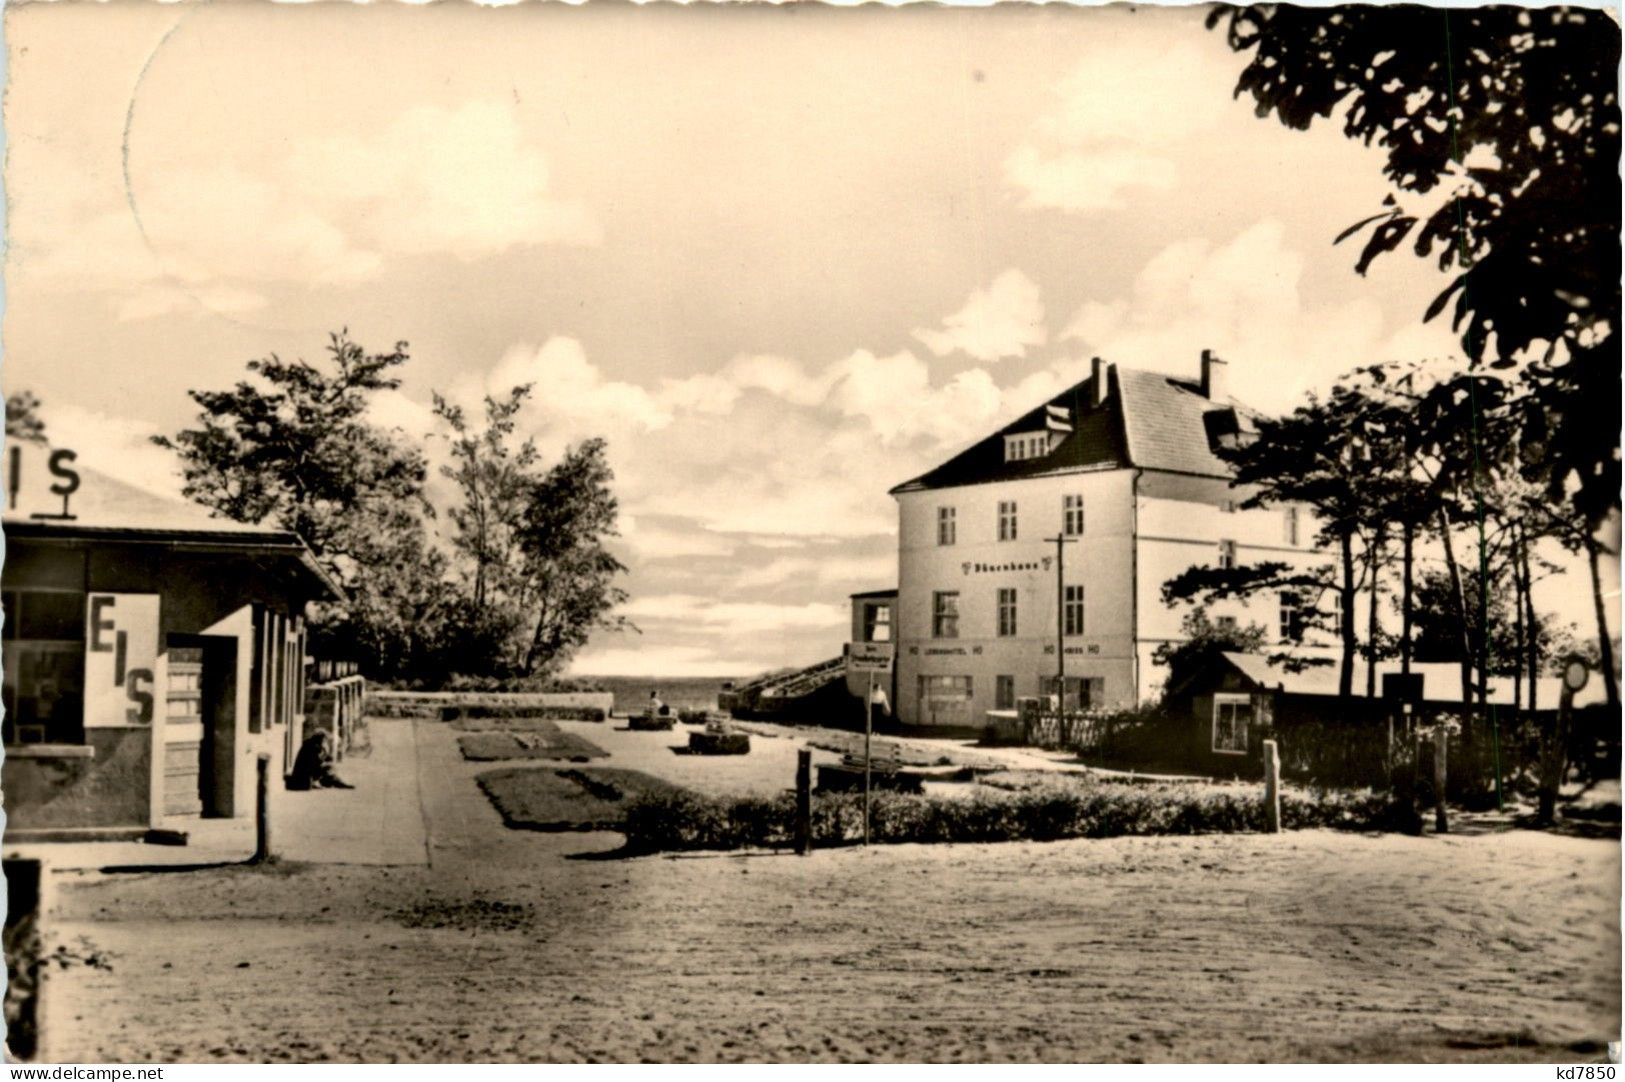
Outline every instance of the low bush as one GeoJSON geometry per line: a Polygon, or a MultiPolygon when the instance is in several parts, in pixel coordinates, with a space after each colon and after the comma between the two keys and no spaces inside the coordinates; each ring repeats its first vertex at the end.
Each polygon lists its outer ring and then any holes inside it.
{"type": "Polygon", "coordinates": [[[673,715],[661,715],[633,714],[628,719],[628,728],[634,731],[670,731],[674,729],[678,718],[673,715]]]}
{"type": "Polygon", "coordinates": [[[564,705],[485,704],[471,704],[444,706],[440,708],[440,720],[453,722],[465,719],[484,720],[511,719],[540,719],[550,721],[569,721],[602,722],[606,720],[606,712],[598,707],[564,705]]]}
{"type": "MultiPolygon", "coordinates": [[[[979,842],[1262,831],[1266,820],[1261,797],[1236,791],[1189,786],[1099,786],[1038,788],[1012,792],[983,789],[964,799],[879,791],[872,795],[871,839],[883,843],[979,842]]],[[[630,849],[645,852],[792,845],[794,797],[714,798],[686,792],[637,798],[627,807],[623,825],[630,849]]],[[[1329,793],[1283,796],[1282,818],[1285,828],[1375,829],[1388,825],[1388,800],[1380,794],[1329,793]]],[[[814,796],[811,826],[814,846],[829,847],[855,843],[862,838],[862,795],[823,792],[814,796]]]]}
{"type": "Polygon", "coordinates": [[[609,689],[602,681],[588,677],[533,676],[483,676],[454,673],[441,680],[404,679],[381,682],[378,686],[393,690],[406,691],[508,693],[562,693],[603,692],[609,689]]]}

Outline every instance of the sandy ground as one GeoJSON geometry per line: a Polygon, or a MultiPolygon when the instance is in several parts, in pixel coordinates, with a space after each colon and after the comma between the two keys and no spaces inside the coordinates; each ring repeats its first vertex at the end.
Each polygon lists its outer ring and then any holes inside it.
{"type": "MultiPolygon", "coordinates": [[[[274,869],[62,875],[51,922],[58,940],[85,938],[112,955],[112,971],[76,968],[54,975],[47,1004],[46,1057],[58,1060],[978,1060],[1595,1060],[1620,1030],[1619,843],[1514,831],[1457,837],[1370,837],[1329,833],[831,850],[805,858],[766,854],[603,859],[620,841],[612,834],[551,835],[506,830],[471,780],[486,765],[461,762],[451,729],[433,722],[374,722],[401,726],[377,768],[416,774],[430,866],[294,863],[274,869]]],[[[661,753],[688,769],[654,734],[595,733],[618,765],[648,770],[661,753]],[[630,736],[648,745],[639,763],[630,736]]],[[[765,784],[781,775],[777,748],[758,765],[765,784]]]]}

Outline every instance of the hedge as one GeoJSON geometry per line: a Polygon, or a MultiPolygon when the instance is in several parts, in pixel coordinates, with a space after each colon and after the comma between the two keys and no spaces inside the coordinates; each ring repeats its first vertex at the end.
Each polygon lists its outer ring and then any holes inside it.
{"type": "MultiPolygon", "coordinates": [[[[1101,786],[1084,789],[1041,788],[1011,793],[983,790],[963,798],[877,792],[872,797],[871,839],[880,843],[980,842],[1248,832],[1264,830],[1264,811],[1260,796],[1186,786],[1141,787],[1101,786]]],[[[638,797],[627,806],[622,827],[630,850],[641,852],[787,847],[793,844],[794,798],[791,794],[769,797],[712,797],[684,791],[638,797]]],[[[1307,796],[1287,793],[1281,798],[1284,828],[1383,829],[1391,824],[1388,798],[1382,794],[1348,793],[1307,796]]],[[[815,847],[851,845],[862,838],[862,795],[841,793],[814,795],[811,827],[815,847]]]]}

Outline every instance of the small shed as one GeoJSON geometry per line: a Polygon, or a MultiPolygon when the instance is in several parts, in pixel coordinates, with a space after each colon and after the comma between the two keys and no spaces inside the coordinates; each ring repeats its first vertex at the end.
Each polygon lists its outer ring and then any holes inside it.
{"type": "Polygon", "coordinates": [[[195,818],[252,815],[255,756],[269,753],[277,770],[290,769],[302,730],[305,675],[305,606],[341,595],[300,538],[284,531],[212,518],[201,508],[146,492],[79,463],[73,451],[12,442],[6,449],[7,500],[4,511],[4,796],[8,841],[139,837],[154,829],[183,832],[195,818]]]}
{"type": "MultiPolygon", "coordinates": [[[[1390,720],[1403,727],[1407,699],[1417,714],[1465,711],[1458,663],[1412,663],[1410,690],[1401,694],[1400,662],[1378,662],[1373,682],[1365,662],[1356,662],[1350,697],[1339,697],[1339,662],[1335,654],[1281,657],[1235,652],[1216,653],[1169,689],[1163,707],[1172,727],[1168,745],[1194,771],[1222,776],[1259,774],[1263,739],[1277,739],[1287,773],[1341,782],[1368,783],[1380,777],[1387,752],[1390,720]],[[1377,694],[1366,695],[1371,682],[1377,694]]],[[[1509,677],[1492,677],[1488,683],[1487,703],[1508,712],[1530,710],[1530,687],[1509,677]]],[[[1562,681],[1543,676],[1534,687],[1533,706],[1540,713],[1557,710],[1562,681]]],[[[1574,700],[1578,709],[1602,700],[1601,681],[1593,681],[1574,700]]]]}

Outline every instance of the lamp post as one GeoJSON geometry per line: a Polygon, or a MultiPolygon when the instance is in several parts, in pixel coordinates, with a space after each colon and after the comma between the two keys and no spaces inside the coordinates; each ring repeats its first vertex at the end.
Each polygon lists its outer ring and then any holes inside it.
{"type": "Polygon", "coordinates": [[[1064,544],[1076,543],[1076,538],[1065,537],[1064,530],[1052,538],[1044,539],[1045,543],[1053,543],[1056,547],[1057,592],[1056,633],[1057,677],[1057,720],[1058,730],[1064,722],[1065,712],[1065,642],[1064,561],[1064,544]]]}

